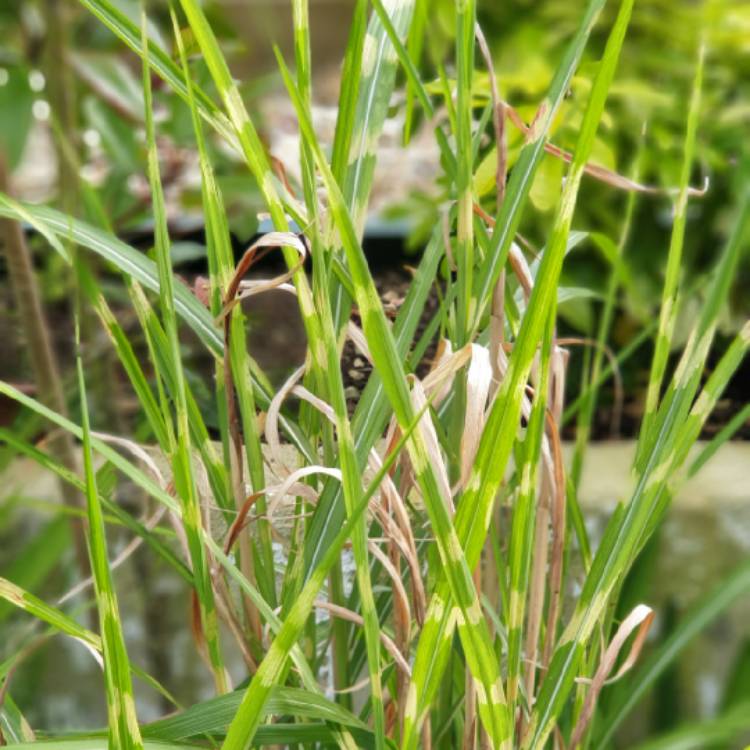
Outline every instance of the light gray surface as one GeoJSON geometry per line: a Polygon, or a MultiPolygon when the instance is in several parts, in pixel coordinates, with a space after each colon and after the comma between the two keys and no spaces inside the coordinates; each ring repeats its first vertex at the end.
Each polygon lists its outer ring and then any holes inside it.
{"type": "MultiPolygon", "coordinates": [[[[657,611],[653,634],[663,627],[667,611],[677,619],[748,554],[750,547],[750,443],[727,443],[702,471],[680,490],[661,528],[652,589],[644,599],[657,611]]],[[[207,673],[195,654],[187,628],[188,600],[184,585],[172,576],[165,576],[148,549],[115,572],[129,647],[136,662],[149,668],[148,632],[158,628],[170,685],[176,686],[178,697],[187,702],[209,696],[211,688],[207,673]],[[159,604],[156,620],[144,601],[144,594],[159,604]],[[144,592],[144,581],[148,581],[150,592],[144,592]]],[[[36,695],[46,695],[45,701],[35,701],[30,713],[42,726],[80,728],[96,726],[106,721],[101,696],[101,677],[89,655],[68,639],[56,638],[53,647],[45,652],[43,668],[33,677],[36,695]]],[[[750,597],[745,597],[690,645],[679,663],[677,680],[682,699],[695,717],[709,715],[721,696],[721,691],[743,639],[749,637],[750,597]]],[[[627,500],[632,484],[630,473],[634,442],[592,444],[584,468],[580,498],[592,539],[596,542],[617,500],[627,500]]],[[[56,480],[27,459],[18,459],[4,472],[0,486],[0,506],[16,493],[37,501],[59,502],[56,480]]],[[[163,710],[151,692],[137,686],[139,714],[144,721],[155,718],[163,710]]],[[[26,523],[24,533],[33,534],[39,517],[49,517],[20,507],[17,511],[35,520],[26,523]]],[[[0,574],[11,553],[11,547],[0,546],[0,574]]],[[[285,462],[294,465],[292,453],[285,462]]],[[[114,553],[126,542],[124,536],[114,553]]],[[[569,457],[571,446],[565,446],[565,452],[569,457]]]]}

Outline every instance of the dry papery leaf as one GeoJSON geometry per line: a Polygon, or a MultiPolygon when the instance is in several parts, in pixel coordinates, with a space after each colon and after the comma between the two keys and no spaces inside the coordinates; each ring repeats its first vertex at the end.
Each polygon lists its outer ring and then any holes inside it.
{"type": "Polygon", "coordinates": [[[270,232],[262,236],[252,244],[245,252],[236,267],[235,272],[223,296],[224,306],[218,320],[223,322],[234,305],[242,298],[274,289],[289,281],[302,266],[308,254],[307,248],[301,237],[291,232],[270,232]],[[288,247],[296,251],[299,256],[298,264],[272,279],[260,280],[245,287],[243,293],[239,295],[242,280],[256,262],[260,260],[270,249],[280,249],[288,247]]]}
{"type": "Polygon", "coordinates": [[[631,669],[637,660],[642,648],[654,617],[653,609],[644,604],[640,604],[633,609],[620,625],[613,638],[603,655],[593,679],[578,678],[578,683],[586,683],[590,685],[580,716],[572,734],[568,749],[574,750],[580,743],[593,714],[595,703],[604,685],[615,682],[631,669]],[[611,679],[607,679],[616,662],[620,652],[626,641],[635,630],[636,634],[628,655],[615,675],[611,679]]]}

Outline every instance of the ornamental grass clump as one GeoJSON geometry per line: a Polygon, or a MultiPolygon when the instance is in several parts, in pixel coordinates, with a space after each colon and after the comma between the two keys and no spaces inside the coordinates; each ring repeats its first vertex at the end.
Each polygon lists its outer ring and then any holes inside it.
{"type": "MultiPolygon", "coordinates": [[[[531,123],[503,101],[493,74],[489,100],[473,95],[474,72],[492,62],[471,0],[455,4],[455,75],[426,86],[414,58],[429,7],[418,0],[358,0],[345,57],[335,137],[330,149],[319,142],[313,124],[308,1],[294,0],[294,60],[277,53],[279,69],[300,128],[300,183],[292,186],[270,159],[198,0],[181,0],[171,8],[173,47],[167,51],[151,36],[144,8],[138,25],[109,0],[79,0],[142,61],[148,170],[155,228],[153,260],[102,229],[49,209],[0,197],[0,215],[31,224],[68,261],[91,251],[119,271],[140,325],[139,346],[122,327],[96,279],[81,262],[76,278],[84,303],[94,309],[132,386],[148,428],[148,446],[127,436],[92,431],[87,414],[87,376],[78,360],[79,425],[4,382],[0,391],[81,441],[84,471],[80,476],[26,440],[5,430],[3,439],[84,493],[99,635],[83,626],[63,605],[50,606],[8,580],[0,580],[0,596],[88,648],[103,670],[110,725],[98,735],[50,738],[49,748],[218,747],[237,750],[264,745],[299,747],[502,748],[605,747],[635,704],[627,700],[596,713],[603,686],[632,677],[654,613],[645,602],[618,616],[617,603],[626,575],[660,522],[692,464],[688,454],[750,343],[750,326],[743,327],[709,373],[705,365],[746,237],[750,201],[747,183],[738,196],[734,229],[717,259],[700,313],[674,371],[668,367],[680,297],[679,272],[699,119],[704,53],[700,51],[688,115],[681,182],[673,192],[673,226],[649,385],[631,482],[598,540],[590,539],[576,496],[587,439],[576,442],[572,473],[565,468],[560,437],[563,420],[578,414],[578,435],[588,435],[599,388],[616,366],[602,360],[623,261],[616,251],[591,372],[571,410],[565,410],[567,355],[555,325],[565,253],[581,238],[570,233],[582,180],[599,180],[606,190],[656,191],[591,164],[592,151],[634,2],[620,2],[593,78],[574,153],[557,149],[548,137],[605,0],[590,1],[531,123]],[[171,701],[169,690],[128,657],[105,523],[117,520],[190,585],[195,655],[203,660],[217,696],[149,724],[139,722],[133,690],[155,689],[171,701]],[[386,315],[361,246],[380,137],[399,79],[404,78],[409,122],[434,129],[447,189],[443,222],[434,228],[393,322],[386,315]],[[209,281],[200,295],[173,274],[151,91],[154,76],[170,86],[189,107],[200,169],[209,281]],[[281,289],[299,309],[308,346],[305,364],[275,391],[254,361],[240,299],[281,289]],[[259,188],[274,227],[234,262],[224,202],[207,147],[214,138],[240,153],[259,188]],[[532,182],[546,152],[569,163],[544,249],[534,258],[517,241],[532,182]],[[179,338],[189,328],[212,357],[219,439],[214,440],[187,375],[179,338]],[[106,470],[135,484],[155,502],[159,514],[146,525],[116,504],[100,478],[106,470]],[[348,338],[373,372],[350,414],[340,360],[348,338]],[[497,153],[495,202],[476,198],[475,173],[490,143],[497,153]],[[280,252],[288,271],[268,281],[244,278],[263,252],[280,252]],[[188,35],[210,77],[210,89],[201,87],[186,48],[188,35]],[[523,148],[510,159],[505,144],[509,126],[524,130],[523,148]],[[440,309],[418,334],[425,303],[437,287],[440,309]],[[425,376],[414,375],[431,341],[438,343],[425,376]],[[243,660],[240,680],[229,653],[243,660]]],[[[744,566],[698,613],[704,622],[750,585],[750,568],[744,566]]],[[[18,716],[2,726],[6,740],[25,746],[35,739],[18,716]]],[[[642,693],[666,667],[647,663],[634,681],[642,693]]],[[[1,667],[7,679],[16,663],[12,657],[1,667]]]]}

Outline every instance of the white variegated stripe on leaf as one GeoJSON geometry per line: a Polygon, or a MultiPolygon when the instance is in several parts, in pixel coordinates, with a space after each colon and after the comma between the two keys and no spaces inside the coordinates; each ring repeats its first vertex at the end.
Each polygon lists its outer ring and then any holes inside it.
{"type": "Polygon", "coordinates": [[[677,299],[688,207],[689,182],[693,165],[700,112],[705,48],[703,44],[700,49],[698,62],[693,83],[684,144],[679,193],[674,205],[672,230],[667,261],[667,266],[662,295],[659,323],[646,397],[644,420],[644,430],[648,431],[658,405],[659,395],[671,348],[677,319],[677,299]]]}

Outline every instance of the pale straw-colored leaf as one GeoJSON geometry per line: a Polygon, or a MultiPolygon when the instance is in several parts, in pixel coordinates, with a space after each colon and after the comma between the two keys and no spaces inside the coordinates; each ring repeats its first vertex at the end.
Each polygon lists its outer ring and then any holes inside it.
{"type": "Polygon", "coordinates": [[[633,609],[620,625],[608,647],[603,654],[594,676],[590,681],[589,689],[569,743],[569,749],[574,750],[578,747],[592,718],[596,701],[604,685],[618,680],[631,669],[637,660],[646,638],[654,617],[653,609],[641,603],[633,609]],[[636,634],[627,656],[614,676],[608,679],[621,651],[629,637],[636,630],[636,634]]]}
{"type": "Polygon", "coordinates": [[[463,487],[468,480],[484,425],[487,399],[490,391],[493,375],[489,350],[485,347],[478,344],[471,344],[471,360],[468,370],[466,382],[466,405],[460,451],[461,461],[461,486],[463,487]]]}

